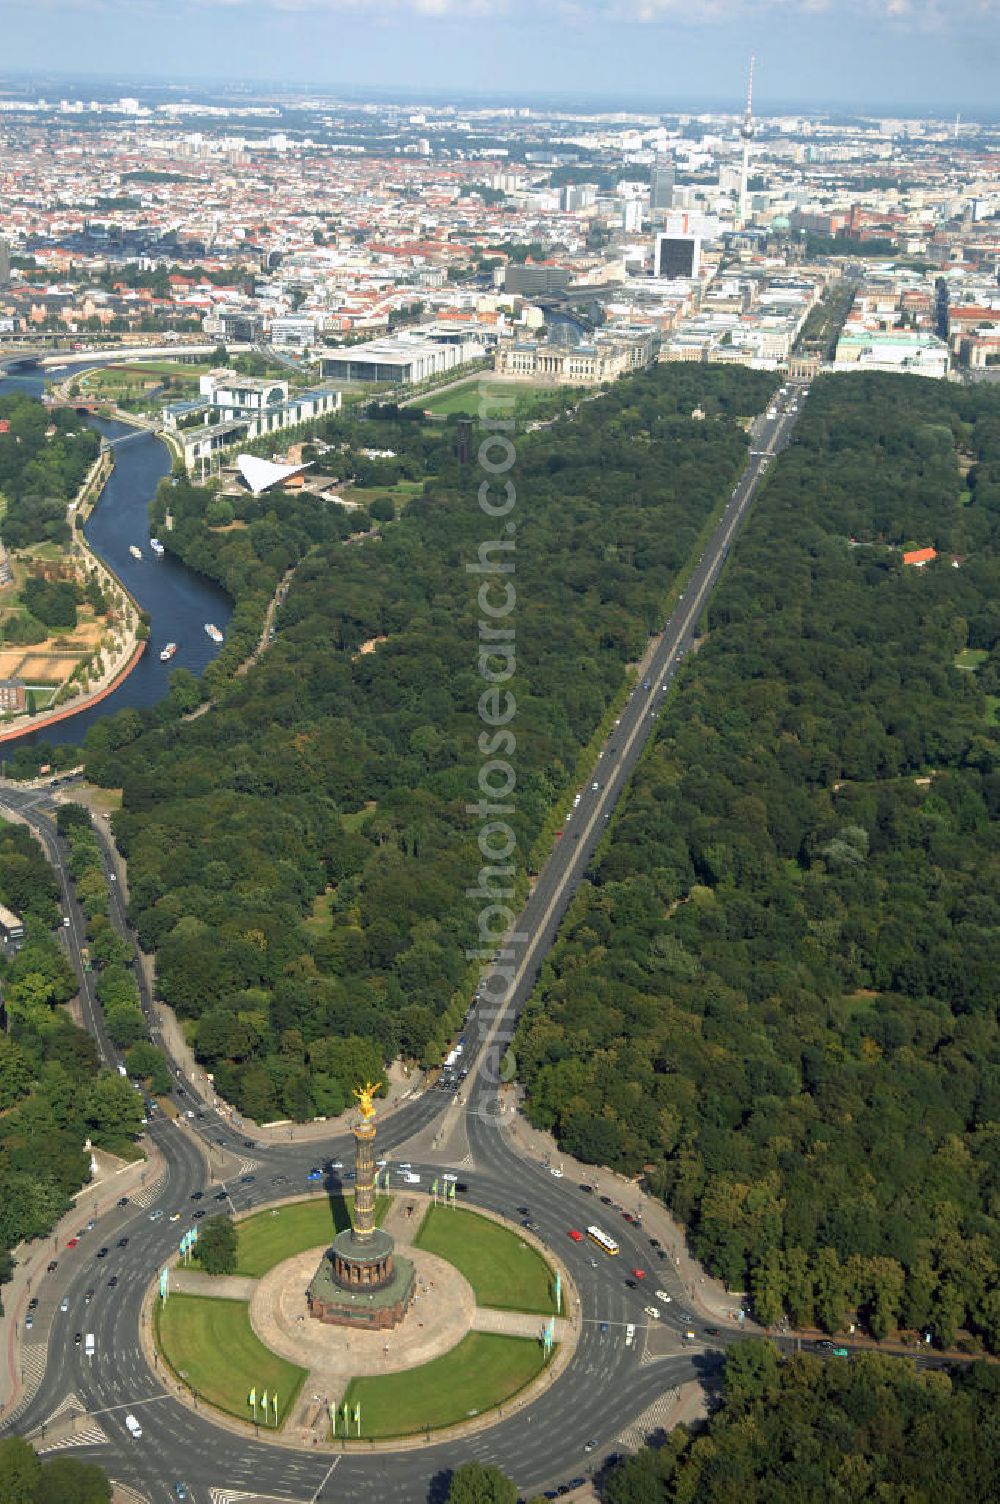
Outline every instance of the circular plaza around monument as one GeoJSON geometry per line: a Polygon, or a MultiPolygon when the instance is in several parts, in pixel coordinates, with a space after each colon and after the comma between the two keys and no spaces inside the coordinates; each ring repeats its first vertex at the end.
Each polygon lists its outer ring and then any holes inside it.
{"type": "Polygon", "coordinates": [[[372,1086],[358,1092],[363,1120],[354,1131],[357,1145],[355,1191],[349,1199],[338,1189],[256,1210],[237,1220],[236,1270],[224,1277],[201,1272],[190,1247],[146,1295],[155,1362],[194,1403],[203,1401],[228,1418],[266,1428],[289,1445],[385,1443],[498,1420],[508,1405],[527,1402],[557,1377],[574,1348],[578,1325],[562,1314],[575,1299],[564,1272],[538,1243],[502,1218],[456,1205],[454,1187],[434,1180],[430,1193],[377,1194],[372,1086]]]}
{"type": "Polygon", "coordinates": [[[444,1205],[425,1193],[380,1198],[377,1214],[392,1236],[397,1257],[412,1268],[412,1295],[406,1314],[391,1331],[336,1325],[309,1318],[309,1293],[314,1275],[352,1206],[343,1197],[314,1195],[252,1212],[237,1222],[240,1273],[213,1277],[175,1260],[165,1302],[156,1281],[147,1297],[161,1376],[166,1365],[180,1392],[234,1420],[264,1426],[290,1445],[386,1441],[498,1420],[511,1404],[528,1401],[557,1377],[575,1345],[576,1325],[556,1312],[557,1280],[563,1312],[573,1297],[565,1275],[524,1231],[490,1214],[444,1205]],[[269,1397],[265,1421],[261,1396],[269,1397]],[[282,1243],[294,1249],[281,1258],[282,1243]]]}

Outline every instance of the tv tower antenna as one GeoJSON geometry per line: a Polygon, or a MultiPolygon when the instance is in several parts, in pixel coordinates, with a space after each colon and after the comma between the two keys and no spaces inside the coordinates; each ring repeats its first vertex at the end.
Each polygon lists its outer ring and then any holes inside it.
{"type": "Polygon", "coordinates": [[[742,156],[738,216],[738,228],[744,228],[747,221],[747,187],[750,145],[754,135],[754,124],[752,110],[752,97],[755,56],[751,55],[749,65],[746,106],[744,117],[740,129],[740,134],[742,141],[742,156]]]}

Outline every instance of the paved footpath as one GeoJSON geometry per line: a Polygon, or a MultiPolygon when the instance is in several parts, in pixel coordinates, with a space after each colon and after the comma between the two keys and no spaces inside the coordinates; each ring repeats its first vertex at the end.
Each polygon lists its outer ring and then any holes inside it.
{"type": "MultiPolygon", "coordinates": [[[[155,1183],[165,1168],[164,1162],[155,1144],[147,1138],[143,1142],[148,1158],[127,1164],[109,1155],[97,1153],[98,1175],[74,1196],[74,1206],[46,1237],[18,1245],[13,1251],[15,1266],[11,1281],[3,1287],[4,1325],[5,1329],[0,1361],[0,1415],[4,1415],[19,1402],[34,1379],[37,1386],[41,1371],[27,1372],[23,1361],[25,1346],[45,1347],[46,1335],[39,1329],[36,1342],[29,1342],[36,1333],[24,1334],[24,1320],[32,1293],[38,1294],[50,1260],[79,1257],[79,1250],[66,1248],[67,1240],[77,1235],[88,1219],[97,1218],[114,1207],[120,1196],[130,1196],[155,1183]]],[[[80,1245],[100,1239],[99,1229],[88,1233],[80,1245]]]]}

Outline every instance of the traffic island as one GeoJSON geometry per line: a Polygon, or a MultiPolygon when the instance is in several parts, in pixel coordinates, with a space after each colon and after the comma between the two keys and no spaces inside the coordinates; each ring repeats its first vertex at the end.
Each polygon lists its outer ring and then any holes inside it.
{"type": "Polygon", "coordinates": [[[318,1266],[330,1252],[329,1244],[304,1248],[278,1263],[253,1242],[293,1214],[299,1236],[306,1232],[306,1207],[287,1206],[253,1213],[249,1253],[262,1256],[266,1273],[214,1278],[173,1264],[165,1310],[175,1306],[165,1322],[156,1283],[147,1292],[145,1329],[157,1344],[162,1360],[147,1347],[150,1359],[184,1397],[217,1407],[220,1424],[235,1425],[234,1416],[261,1427],[260,1395],[266,1388],[271,1409],[265,1418],[270,1439],[291,1446],[327,1444],[393,1449],[481,1431],[529,1404],[565,1370],[579,1338],[579,1302],[564,1270],[548,1262],[549,1251],[503,1220],[451,1207],[427,1206],[426,1197],[406,1195],[392,1209],[395,1267],[412,1266],[411,1300],[402,1321],[391,1331],[342,1326],[311,1319],[307,1299],[318,1266]],[[428,1240],[453,1250],[457,1263],[425,1247],[419,1211],[427,1212],[428,1240]],[[544,1314],[532,1306],[554,1310],[557,1287],[570,1318],[544,1314]],[[512,1283],[504,1273],[513,1263],[523,1277],[512,1283]],[[274,1415],[274,1389],[279,1394],[279,1411],[274,1415]]]}

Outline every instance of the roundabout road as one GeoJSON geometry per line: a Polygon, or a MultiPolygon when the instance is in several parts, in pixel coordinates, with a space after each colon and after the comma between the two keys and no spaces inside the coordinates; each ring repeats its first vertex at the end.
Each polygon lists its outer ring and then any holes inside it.
{"type": "MultiPolygon", "coordinates": [[[[526,1214],[537,1237],[557,1251],[573,1277],[581,1302],[580,1342],[561,1377],[529,1406],[464,1439],[419,1441],[395,1452],[298,1450],[217,1426],[205,1409],[177,1401],[141,1356],[138,1333],[143,1293],[191,1220],[193,1192],[213,1187],[219,1206],[206,1196],[205,1209],[241,1211],[308,1190],[307,1172],[328,1160],[353,1161],[353,1142],[345,1133],[313,1145],[253,1143],[200,1099],[192,1082],[178,1082],[177,1107],[198,1115],[175,1122],[157,1116],[149,1130],[166,1165],[164,1177],[132,1203],[107,1215],[43,1286],[39,1337],[47,1331],[47,1366],[37,1391],[5,1418],[4,1428],[35,1434],[73,1394],[104,1435],[74,1448],[156,1502],[173,1498],[172,1481],[182,1478],[196,1504],[237,1493],[315,1504],[350,1495],[424,1500],[434,1479],[467,1459],[496,1464],[514,1478],[525,1497],[592,1470],[614,1449],[614,1439],[671,1387],[717,1370],[728,1334],[708,1338],[669,1262],[659,1261],[644,1234],[586,1191],[520,1155],[510,1144],[499,1102],[505,1051],[558,926],[650,733],[662,698],[694,636],[699,618],[770,457],[786,443],[794,420],[794,386],[773,421],[757,420],[748,463],[670,621],[651,652],[645,674],[598,758],[595,771],[517,922],[518,939],[495,957],[506,980],[501,1004],[491,1005],[488,980],[466,1022],[463,1059],[471,1063],[458,1094],[432,1089],[396,1110],[378,1129],[381,1155],[397,1163],[406,1144],[423,1191],[443,1169],[453,1168],[467,1188],[461,1199],[520,1222],[526,1214]],[[567,1234],[597,1221],[622,1249],[615,1259],[567,1234]],[[134,1442],[123,1427],[129,1409],[141,1419],[143,1438],[134,1442]],[[76,1331],[96,1336],[93,1360],[74,1341],[76,1331]],[[452,1165],[446,1158],[448,1140],[460,1141],[461,1157],[452,1165]],[[625,1285],[633,1266],[648,1271],[634,1289],[625,1285]],[[673,1296],[668,1305],[654,1299],[657,1287],[673,1296]],[[660,1320],[646,1317],[648,1304],[660,1306],[660,1320]],[[426,1148],[432,1137],[443,1143],[440,1152],[426,1148]],[[231,1178],[216,1180],[225,1165],[231,1178]]],[[[82,918],[66,890],[62,850],[45,792],[4,787],[0,804],[23,815],[39,832],[61,878],[71,926],[63,933],[81,980],[84,1017],[108,1063],[117,1062],[81,964],[82,918]]],[[[126,933],[121,895],[112,883],[114,918],[126,933]]],[[[137,966],[147,1020],[154,1024],[151,1002],[137,966]]],[[[97,821],[110,875],[111,839],[97,821]]],[[[330,1171],[317,1193],[340,1188],[330,1171]]],[[[392,1174],[391,1190],[406,1191],[401,1177],[392,1174]]]]}

